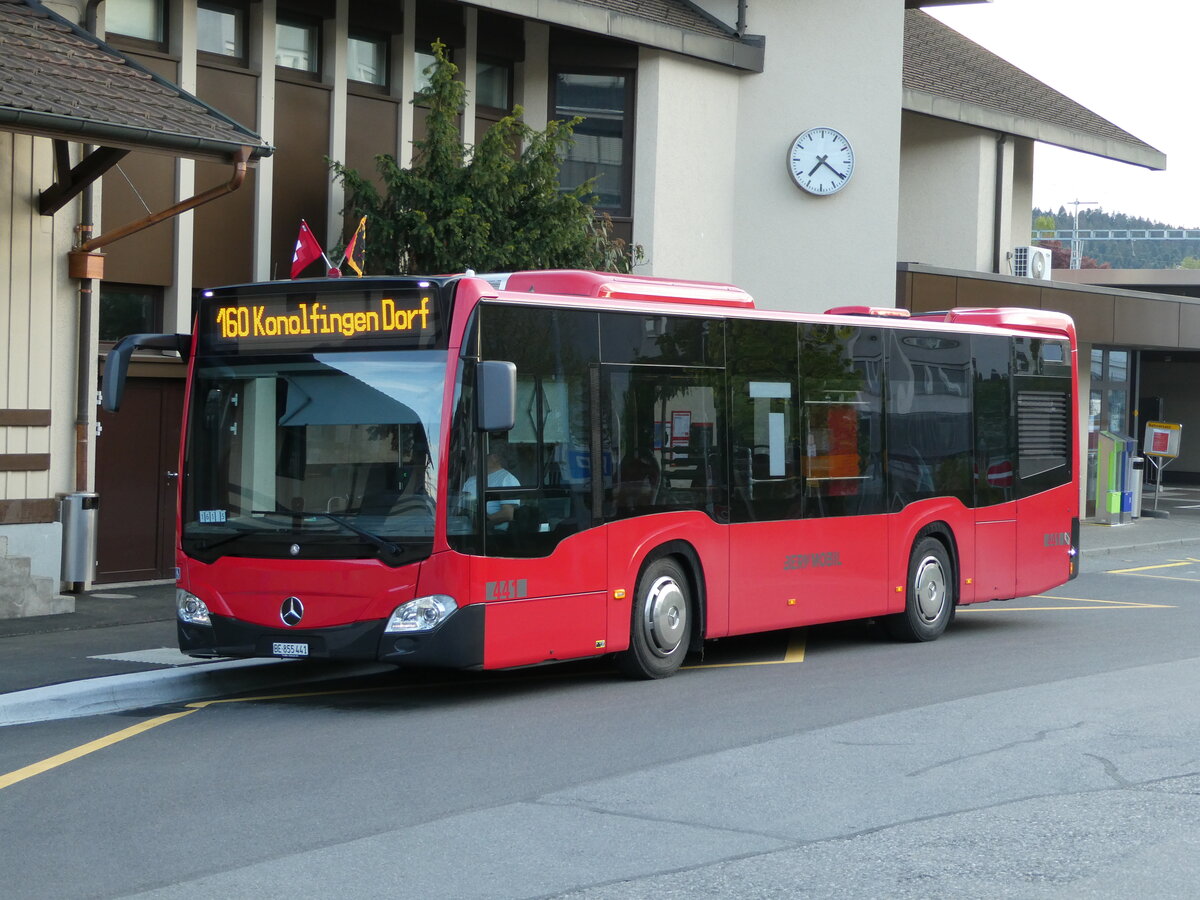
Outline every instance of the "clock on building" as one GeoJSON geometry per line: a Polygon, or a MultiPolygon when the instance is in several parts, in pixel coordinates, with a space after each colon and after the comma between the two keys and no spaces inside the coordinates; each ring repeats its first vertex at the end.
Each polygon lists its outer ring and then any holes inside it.
{"type": "Polygon", "coordinates": [[[855,159],[853,148],[845,136],[836,129],[822,126],[808,129],[797,136],[788,149],[787,161],[789,173],[798,186],[814,195],[829,195],[841,190],[849,181],[854,171],[855,159]]]}

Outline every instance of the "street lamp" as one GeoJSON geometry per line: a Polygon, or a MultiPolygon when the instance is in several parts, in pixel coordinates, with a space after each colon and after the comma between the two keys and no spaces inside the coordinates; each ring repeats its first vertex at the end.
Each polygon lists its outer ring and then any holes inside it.
{"type": "Polygon", "coordinates": [[[1073,270],[1077,270],[1081,268],[1082,246],[1082,242],[1079,238],[1078,233],[1078,219],[1080,206],[1094,206],[1099,204],[1095,201],[1079,201],[1078,199],[1067,204],[1074,206],[1074,224],[1072,234],[1069,269],[1073,270]]]}

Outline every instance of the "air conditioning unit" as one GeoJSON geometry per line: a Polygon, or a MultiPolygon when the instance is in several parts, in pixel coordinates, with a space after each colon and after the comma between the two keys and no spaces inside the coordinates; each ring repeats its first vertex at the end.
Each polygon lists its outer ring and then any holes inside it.
{"type": "Polygon", "coordinates": [[[1014,249],[1012,256],[1012,267],[1013,275],[1041,280],[1051,280],[1051,251],[1046,248],[1027,246],[1019,246],[1014,249]]]}

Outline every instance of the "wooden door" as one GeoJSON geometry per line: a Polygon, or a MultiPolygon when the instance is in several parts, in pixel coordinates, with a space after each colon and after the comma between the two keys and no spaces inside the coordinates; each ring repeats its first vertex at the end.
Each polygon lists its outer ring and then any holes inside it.
{"type": "Polygon", "coordinates": [[[184,380],[132,378],[127,381],[120,412],[115,414],[100,411],[101,434],[97,441],[96,486],[99,496],[96,583],[107,583],[167,579],[174,576],[174,534],[176,513],[178,449],[182,416],[184,380]]]}

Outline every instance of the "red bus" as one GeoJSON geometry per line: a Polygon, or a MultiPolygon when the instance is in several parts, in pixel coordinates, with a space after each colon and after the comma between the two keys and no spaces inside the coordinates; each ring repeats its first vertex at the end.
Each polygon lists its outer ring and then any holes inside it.
{"type": "Polygon", "coordinates": [[[613,654],[621,670],[638,677],[666,677],[710,638],[874,617],[902,641],[932,640],[945,630],[958,605],[1036,594],[1075,577],[1079,529],[1076,346],[1070,318],[1036,309],[961,309],[909,318],[903,310],[844,307],[822,314],[766,312],[735,286],[576,271],[479,276],[278,281],[204,291],[192,336],[130,335],[109,352],[103,382],[105,406],[117,409],[130,355],[138,347],[180,350],[189,361],[178,524],[178,633],[181,650],[195,657],[301,657],[492,669],[613,654]]]}

